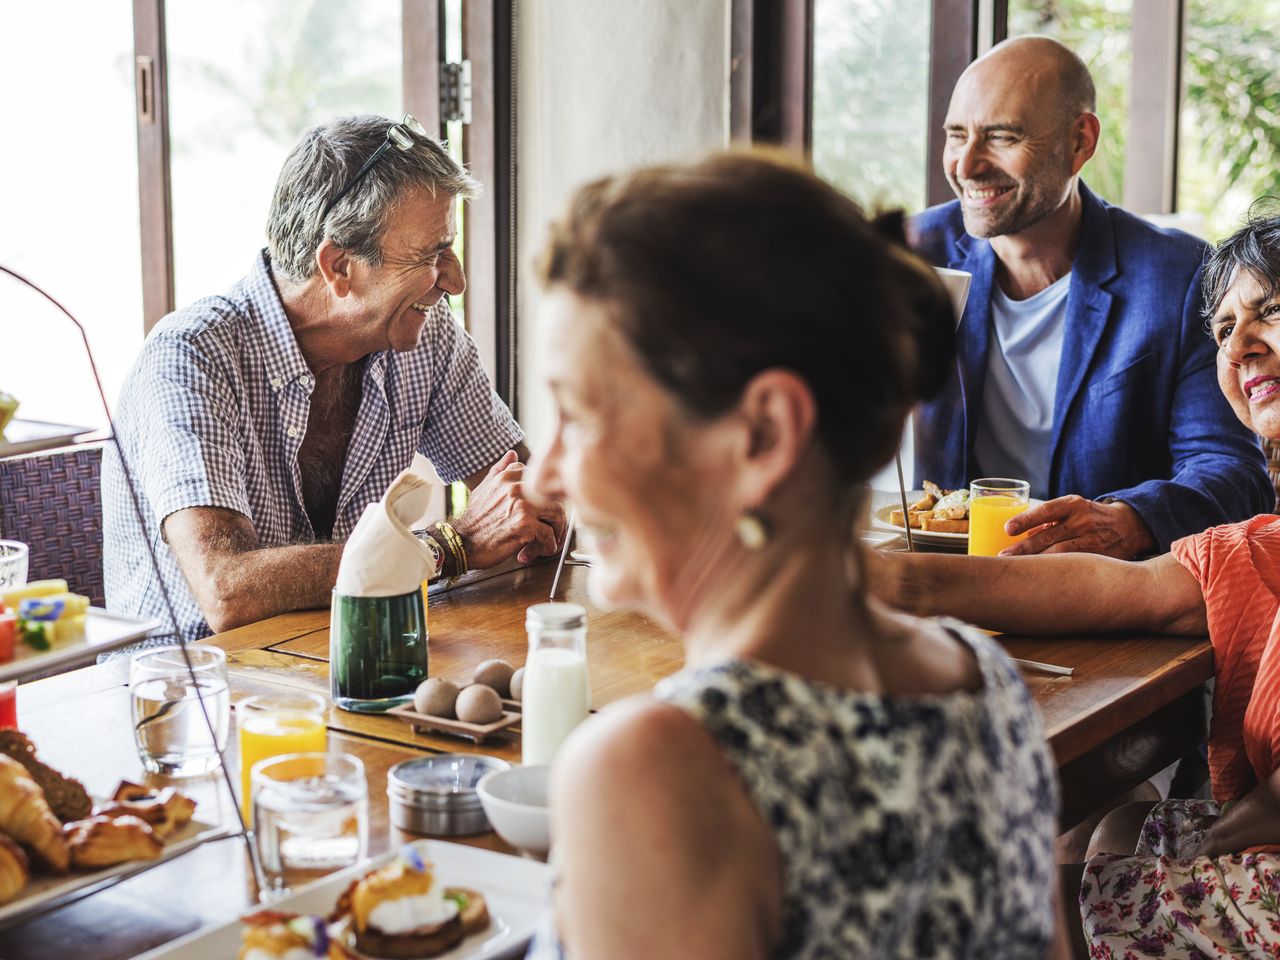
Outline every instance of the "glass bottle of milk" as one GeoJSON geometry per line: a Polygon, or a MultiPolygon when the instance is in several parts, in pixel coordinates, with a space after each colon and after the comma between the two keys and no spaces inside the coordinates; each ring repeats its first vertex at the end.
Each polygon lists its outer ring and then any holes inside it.
{"type": "Polygon", "coordinates": [[[590,699],[586,652],[586,611],[581,605],[568,603],[541,603],[528,608],[526,618],[529,645],[522,690],[522,716],[523,762],[527,765],[550,764],[560,745],[576,725],[588,716],[590,699]]]}

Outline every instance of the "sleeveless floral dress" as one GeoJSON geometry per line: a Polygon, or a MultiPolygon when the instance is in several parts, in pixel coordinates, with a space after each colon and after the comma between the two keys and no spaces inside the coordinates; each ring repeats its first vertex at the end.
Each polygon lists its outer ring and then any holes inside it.
{"type": "MultiPolygon", "coordinates": [[[[1055,774],[1037,710],[1017,670],[994,641],[959,622],[941,621],[947,632],[973,649],[984,681],[981,691],[940,696],[883,696],[834,688],[757,662],[738,660],[680,673],[658,684],[654,696],[689,712],[713,736],[777,840],[784,869],[782,928],[774,958],[1043,958],[1053,938],[1057,796],[1055,774]]],[[[530,949],[530,958],[565,956],[548,915],[530,949]]]]}

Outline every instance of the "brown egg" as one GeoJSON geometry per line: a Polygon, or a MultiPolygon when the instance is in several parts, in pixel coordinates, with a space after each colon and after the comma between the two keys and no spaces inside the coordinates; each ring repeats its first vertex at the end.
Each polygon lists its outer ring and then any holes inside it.
{"type": "Polygon", "coordinates": [[[459,686],[442,678],[429,678],[421,683],[417,688],[414,695],[414,707],[417,712],[451,719],[455,717],[455,703],[459,695],[459,686]]]}
{"type": "Polygon", "coordinates": [[[522,691],[525,668],[521,667],[516,670],[513,674],[510,681],[510,698],[518,702],[522,701],[522,691]]]}
{"type": "Polygon", "coordinates": [[[503,709],[497,692],[487,685],[476,683],[463,688],[456,701],[456,711],[458,719],[469,723],[484,724],[495,722],[502,717],[503,709]]]}
{"type": "Polygon", "coordinates": [[[501,698],[509,696],[510,684],[513,673],[513,666],[502,659],[492,659],[483,662],[476,668],[473,677],[474,683],[487,686],[495,690],[501,698]]]}

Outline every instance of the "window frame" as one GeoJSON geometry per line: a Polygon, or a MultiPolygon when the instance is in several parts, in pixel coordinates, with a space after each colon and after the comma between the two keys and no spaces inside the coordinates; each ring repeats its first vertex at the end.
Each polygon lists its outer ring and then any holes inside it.
{"type": "MultiPolygon", "coordinates": [[[[464,138],[464,160],[486,187],[485,197],[464,210],[464,260],[468,284],[467,324],[498,393],[513,410],[517,399],[515,359],[515,59],[514,55],[515,1],[463,2],[463,57],[472,60],[472,119],[464,138]]],[[[165,0],[133,0],[135,76],[144,333],[176,308],[165,0]]],[[[412,113],[428,129],[443,137],[439,74],[444,60],[444,12],[441,0],[401,0],[402,46],[402,98],[406,112],[412,113]]]]}

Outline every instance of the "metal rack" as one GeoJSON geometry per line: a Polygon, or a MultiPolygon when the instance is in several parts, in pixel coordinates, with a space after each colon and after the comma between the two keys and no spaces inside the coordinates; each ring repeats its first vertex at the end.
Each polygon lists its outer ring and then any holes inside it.
{"type": "MultiPolygon", "coordinates": [[[[31,280],[4,265],[0,265],[0,273],[6,274],[34,291],[50,303],[74,325],[81,338],[107,425],[106,435],[73,427],[69,443],[66,434],[56,443],[54,437],[47,438],[49,446],[0,443],[0,459],[34,453],[41,449],[63,448],[89,442],[108,442],[114,445],[126,482],[135,519],[144,535],[148,555],[159,586],[174,643],[181,650],[206,725],[218,756],[218,765],[240,828],[239,836],[243,838],[259,891],[268,890],[252,832],[245,820],[241,804],[235,801],[234,778],[225,761],[225,749],[217,747],[217,737],[212,718],[200,688],[187,648],[187,642],[182,638],[171,596],[150,540],[145,535],[146,527],[133,473],[118,438],[111,412],[85,328],[59,301],[31,280]],[[80,439],[91,433],[95,434],[89,439],[80,439]]],[[[25,674],[29,676],[41,671],[33,665],[25,674]]]]}

